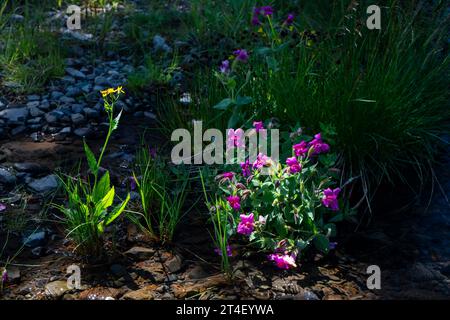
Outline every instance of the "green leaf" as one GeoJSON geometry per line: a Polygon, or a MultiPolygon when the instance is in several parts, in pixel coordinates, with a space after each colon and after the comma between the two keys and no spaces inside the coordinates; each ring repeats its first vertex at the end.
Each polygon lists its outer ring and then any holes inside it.
{"type": "Polygon", "coordinates": [[[88,163],[88,165],[90,169],[94,175],[97,175],[99,167],[98,166],[97,161],[93,153],[85,141],[83,141],[84,145],[84,148],[88,163]]]}
{"type": "Polygon", "coordinates": [[[243,96],[238,96],[236,100],[236,105],[239,106],[247,105],[253,102],[253,98],[251,97],[246,96],[242,97],[243,96]]]}
{"type": "Polygon", "coordinates": [[[119,123],[123,110],[124,109],[122,109],[117,116],[113,119],[112,124],[112,131],[116,130],[118,127],[119,123]]]}
{"type": "Polygon", "coordinates": [[[107,221],[106,220],[106,225],[108,225],[111,223],[123,212],[127,205],[130,199],[130,195],[128,193],[127,197],[123,203],[115,208],[111,213],[107,221]]]}
{"type": "Polygon", "coordinates": [[[324,253],[328,253],[329,249],[329,239],[325,236],[321,234],[317,234],[313,241],[316,248],[324,253]]]}
{"type": "Polygon", "coordinates": [[[110,179],[109,170],[108,172],[107,170],[98,183],[94,186],[92,196],[94,202],[97,202],[104,198],[110,189],[110,179]]]}
{"type": "Polygon", "coordinates": [[[229,98],[225,98],[227,99],[224,99],[213,107],[214,109],[223,110],[227,110],[233,103],[231,99],[229,98]]]}
{"type": "Polygon", "coordinates": [[[109,208],[113,203],[115,194],[115,190],[114,185],[102,199],[100,202],[101,206],[105,209],[109,208]]]}

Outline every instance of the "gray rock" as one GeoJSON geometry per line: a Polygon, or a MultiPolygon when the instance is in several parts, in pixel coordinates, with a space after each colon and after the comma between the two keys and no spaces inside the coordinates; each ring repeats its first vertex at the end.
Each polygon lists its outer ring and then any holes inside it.
{"type": "Polygon", "coordinates": [[[96,110],[91,108],[86,108],[85,107],[84,112],[88,119],[96,119],[99,115],[99,111],[96,110]]]}
{"type": "Polygon", "coordinates": [[[23,237],[23,244],[28,247],[33,248],[45,245],[47,240],[47,235],[45,231],[39,231],[23,237]]]}
{"type": "Polygon", "coordinates": [[[76,82],[75,78],[70,76],[67,76],[67,75],[63,77],[62,80],[64,82],[68,84],[75,84],[76,82]]]}
{"type": "Polygon", "coordinates": [[[105,77],[103,76],[97,76],[95,79],[95,85],[106,87],[112,86],[111,85],[110,81],[105,77]]]}
{"type": "Polygon", "coordinates": [[[18,135],[26,131],[27,129],[28,128],[24,125],[21,125],[11,130],[11,135],[16,136],[14,135],[18,135]]]}
{"type": "Polygon", "coordinates": [[[47,99],[43,99],[45,100],[42,100],[40,105],[39,106],[40,109],[46,111],[50,109],[50,104],[48,100],[47,99]]]}
{"type": "Polygon", "coordinates": [[[6,109],[0,112],[0,118],[2,118],[8,121],[9,123],[14,124],[21,124],[25,122],[29,114],[28,108],[24,107],[20,108],[18,108],[6,109]]]}
{"type": "Polygon", "coordinates": [[[73,104],[71,107],[71,111],[74,113],[82,113],[85,105],[83,104],[73,104]]]}
{"type": "Polygon", "coordinates": [[[10,186],[15,184],[16,182],[16,178],[14,174],[5,168],[0,167],[0,184],[6,185],[10,186]]]}
{"type": "Polygon", "coordinates": [[[38,117],[43,115],[44,113],[43,111],[36,106],[33,106],[29,108],[30,115],[33,117],[38,117]]]}
{"type": "Polygon", "coordinates": [[[40,100],[40,96],[38,95],[29,95],[28,94],[27,99],[29,102],[35,101],[39,101],[40,100]]]}
{"type": "Polygon", "coordinates": [[[19,268],[18,268],[14,266],[9,266],[5,269],[7,269],[8,281],[8,283],[17,283],[20,281],[21,275],[19,268]]]}
{"type": "Polygon", "coordinates": [[[73,114],[71,115],[71,119],[73,123],[73,124],[77,126],[82,124],[85,123],[85,118],[82,114],[76,113],[78,114],[73,114]]]}
{"type": "Polygon", "coordinates": [[[63,96],[58,100],[62,103],[65,104],[71,104],[76,102],[77,101],[73,98],[68,96],[63,96]]]}
{"type": "Polygon", "coordinates": [[[125,252],[125,256],[126,255],[131,258],[139,261],[140,260],[147,260],[151,258],[155,254],[155,250],[151,248],[141,247],[134,247],[125,252]]]}
{"type": "Polygon", "coordinates": [[[165,263],[166,266],[169,272],[174,273],[179,271],[180,269],[181,271],[182,263],[182,257],[178,255],[175,255],[165,263]]]}
{"type": "Polygon", "coordinates": [[[66,92],[66,96],[69,97],[74,97],[78,96],[82,94],[82,90],[79,88],[75,86],[71,86],[67,88],[66,92]]]}
{"type": "Polygon", "coordinates": [[[85,79],[86,77],[86,75],[82,72],[73,68],[69,67],[65,69],[66,73],[75,78],[81,79],[85,79]]]}
{"type": "Polygon", "coordinates": [[[92,132],[91,128],[87,127],[81,127],[83,128],[79,128],[75,130],[74,129],[74,134],[80,137],[89,137],[92,132]]]}
{"type": "Polygon", "coordinates": [[[33,142],[40,142],[45,140],[45,139],[44,135],[40,132],[33,132],[30,136],[30,137],[33,142]]]}
{"type": "Polygon", "coordinates": [[[40,124],[42,120],[42,117],[34,117],[36,118],[32,118],[27,120],[27,124],[33,125],[40,124]]]}
{"type": "Polygon", "coordinates": [[[21,163],[15,163],[13,166],[16,171],[19,172],[34,173],[32,174],[41,173],[47,171],[47,168],[44,167],[37,163],[29,162],[23,162],[21,163]]]}
{"type": "Polygon", "coordinates": [[[47,283],[45,287],[45,294],[50,297],[56,299],[62,297],[65,293],[69,291],[69,289],[67,286],[67,281],[52,281],[54,282],[47,283]]]}
{"type": "Polygon", "coordinates": [[[83,85],[81,88],[82,91],[86,93],[89,93],[91,91],[92,87],[92,85],[88,83],[88,84],[83,85]]]}
{"type": "Polygon", "coordinates": [[[56,110],[50,112],[45,114],[45,120],[50,124],[55,124],[59,123],[62,118],[64,117],[64,113],[60,111],[56,110]]]}
{"type": "Polygon", "coordinates": [[[58,179],[56,175],[49,175],[47,176],[39,179],[35,179],[28,183],[28,187],[34,192],[40,194],[45,195],[56,190],[58,186],[58,179]]]}
{"type": "Polygon", "coordinates": [[[150,119],[155,120],[157,119],[157,117],[154,113],[146,111],[145,113],[144,111],[144,116],[150,119]]]}
{"type": "Polygon", "coordinates": [[[61,92],[57,91],[53,91],[51,94],[51,99],[56,100],[57,100],[63,96],[65,95],[61,92]]]}
{"type": "Polygon", "coordinates": [[[27,103],[27,107],[30,108],[37,108],[39,105],[40,104],[39,101],[31,101],[27,103]]]}
{"type": "Polygon", "coordinates": [[[159,35],[155,35],[153,39],[153,46],[155,51],[162,51],[168,53],[169,53],[173,50],[172,49],[171,47],[167,45],[165,38],[159,35]]]}

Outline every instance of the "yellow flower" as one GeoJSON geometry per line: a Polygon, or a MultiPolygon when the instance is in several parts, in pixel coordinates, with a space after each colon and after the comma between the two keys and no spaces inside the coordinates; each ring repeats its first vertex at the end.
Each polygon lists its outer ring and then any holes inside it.
{"type": "Polygon", "coordinates": [[[115,89],[113,88],[109,88],[105,90],[102,90],[101,93],[104,98],[110,95],[115,93],[120,94],[124,93],[124,92],[122,88],[124,87],[120,86],[115,89]]]}

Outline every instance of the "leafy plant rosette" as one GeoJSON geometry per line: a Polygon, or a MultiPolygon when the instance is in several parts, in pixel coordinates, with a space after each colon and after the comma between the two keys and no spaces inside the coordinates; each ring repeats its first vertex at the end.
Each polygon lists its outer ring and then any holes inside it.
{"type": "Polygon", "coordinates": [[[218,176],[219,187],[228,203],[230,215],[229,232],[233,235],[240,235],[261,251],[270,252],[269,259],[282,269],[288,269],[296,267],[296,260],[303,251],[312,244],[323,253],[327,253],[337,245],[329,239],[337,235],[335,223],[344,219],[348,210],[340,196],[341,188],[337,187],[333,177],[332,159],[336,157],[329,153],[331,147],[323,141],[320,132],[310,141],[303,140],[293,146],[293,156],[288,158],[283,164],[275,162],[268,157],[260,153],[253,163],[248,160],[240,164],[241,172],[227,172],[218,176]]]}

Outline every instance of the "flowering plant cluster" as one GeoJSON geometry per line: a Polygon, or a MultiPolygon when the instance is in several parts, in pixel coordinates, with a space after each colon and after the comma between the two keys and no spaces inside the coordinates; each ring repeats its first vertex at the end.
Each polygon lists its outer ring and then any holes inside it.
{"type": "MultiPolygon", "coordinates": [[[[253,163],[248,160],[240,164],[240,170],[225,172],[217,177],[219,188],[228,204],[228,209],[231,214],[230,222],[230,228],[233,235],[242,237],[261,250],[270,253],[268,259],[281,269],[287,269],[295,267],[297,258],[306,248],[312,244],[319,250],[326,253],[336,245],[329,240],[336,235],[336,228],[334,223],[342,219],[340,195],[341,189],[335,186],[326,161],[321,161],[322,157],[328,159],[330,147],[318,132],[311,140],[302,140],[292,146],[292,156],[286,159],[284,163],[276,163],[267,156],[260,153],[253,163]],[[269,174],[262,174],[264,168],[269,174]]],[[[263,127],[263,122],[254,121],[254,129],[263,127]]]]}

